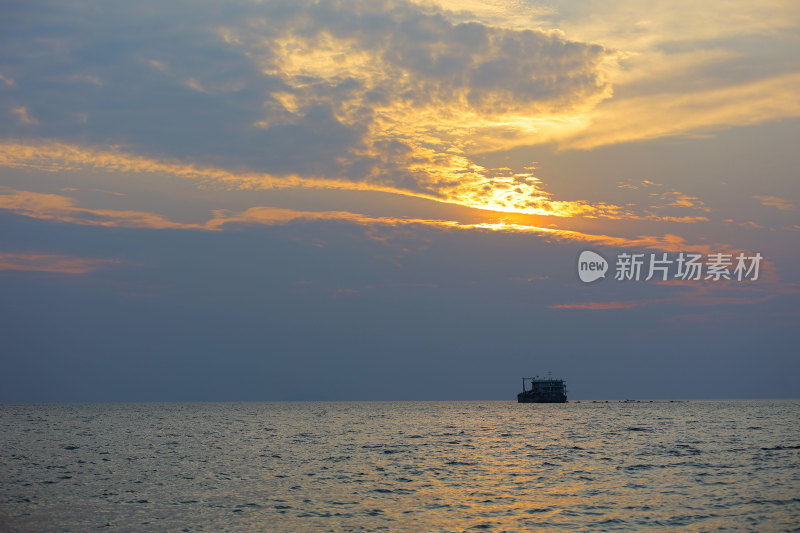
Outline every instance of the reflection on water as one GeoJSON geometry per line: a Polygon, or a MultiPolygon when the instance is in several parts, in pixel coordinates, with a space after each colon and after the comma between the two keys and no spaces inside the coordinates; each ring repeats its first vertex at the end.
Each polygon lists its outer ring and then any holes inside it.
{"type": "Polygon", "coordinates": [[[800,404],[799,400],[618,403],[520,404],[505,402],[268,403],[0,405],[0,529],[7,531],[157,530],[384,531],[515,531],[571,529],[614,530],[793,530],[800,522],[800,404]]]}

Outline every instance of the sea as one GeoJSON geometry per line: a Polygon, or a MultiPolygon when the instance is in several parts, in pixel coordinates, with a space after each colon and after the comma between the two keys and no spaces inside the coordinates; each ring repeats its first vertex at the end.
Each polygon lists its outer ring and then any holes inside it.
{"type": "Polygon", "coordinates": [[[0,404],[0,532],[175,531],[409,531],[432,532],[493,531],[800,531],[800,400],[699,401],[571,402],[564,404],[519,404],[508,401],[442,402],[361,402],[0,404]]]}

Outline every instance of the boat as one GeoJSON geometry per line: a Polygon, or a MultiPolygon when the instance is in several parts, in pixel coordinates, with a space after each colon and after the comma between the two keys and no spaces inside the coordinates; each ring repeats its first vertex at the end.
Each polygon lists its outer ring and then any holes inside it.
{"type": "Polygon", "coordinates": [[[554,379],[550,377],[545,379],[537,377],[531,378],[522,378],[523,384],[523,391],[517,395],[518,403],[563,403],[567,402],[567,393],[565,381],[561,379],[554,379]],[[530,383],[530,388],[527,387],[530,383]]]}

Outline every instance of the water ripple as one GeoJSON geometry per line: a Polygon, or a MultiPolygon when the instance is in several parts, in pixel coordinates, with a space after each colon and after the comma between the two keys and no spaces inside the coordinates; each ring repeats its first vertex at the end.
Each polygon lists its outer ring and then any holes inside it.
{"type": "Polygon", "coordinates": [[[800,520],[800,448],[796,435],[800,420],[800,401],[593,403],[538,405],[492,402],[130,404],[1,405],[0,415],[0,525],[10,531],[67,530],[160,530],[379,531],[682,530],[796,530],[800,520]]]}

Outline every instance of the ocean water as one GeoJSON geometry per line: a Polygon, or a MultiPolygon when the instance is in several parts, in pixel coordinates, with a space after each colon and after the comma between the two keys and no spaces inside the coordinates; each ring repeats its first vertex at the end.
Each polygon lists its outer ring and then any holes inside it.
{"type": "Polygon", "coordinates": [[[0,531],[560,531],[800,531],[800,401],[794,400],[615,403],[520,404],[508,402],[183,403],[147,404],[0,404],[0,531]]]}

